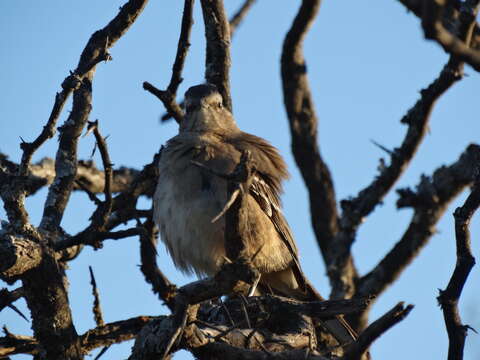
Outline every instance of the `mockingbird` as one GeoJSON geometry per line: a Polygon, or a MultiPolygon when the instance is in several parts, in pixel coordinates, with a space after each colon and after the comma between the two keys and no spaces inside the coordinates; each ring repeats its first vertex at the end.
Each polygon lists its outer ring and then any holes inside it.
{"type": "MultiPolygon", "coordinates": [[[[239,161],[242,152],[248,150],[255,165],[255,171],[248,197],[248,220],[252,236],[247,239],[246,252],[253,257],[253,264],[261,274],[260,285],[277,293],[303,300],[322,300],[320,296],[302,275],[298,260],[298,251],[290,229],[281,211],[280,194],[282,190],[281,182],[288,177],[286,165],[276,149],[264,139],[241,131],[238,127],[231,113],[223,107],[222,97],[213,84],[193,86],[185,94],[186,116],[180,124],[179,134],[169,140],[162,151],[159,163],[159,177],[154,199],[154,219],[160,230],[161,239],[165,243],[176,266],[186,273],[195,273],[199,276],[212,276],[219,270],[225,259],[224,238],[224,216],[212,224],[212,219],[221,212],[227,201],[226,181],[193,164],[198,162],[220,173],[231,173],[239,161]]],[[[325,322],[325,326],[341,344],[353,341],[356,336],[343,318],[339,317],[325,322]]]]}

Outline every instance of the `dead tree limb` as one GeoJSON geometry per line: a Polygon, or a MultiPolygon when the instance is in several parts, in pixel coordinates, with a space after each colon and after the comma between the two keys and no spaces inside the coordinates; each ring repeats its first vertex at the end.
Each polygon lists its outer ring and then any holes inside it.
{"type": "MultiPolygon", "coordinates": [[[[444,318],[449,340],[448,360],[459,360],[463,359],[463,352],[467,331],[471,328],[467,325],[462,325],[458,304],[463,288],[472,269],[475,264],[475,259],[472,255],[470,233],[469,226],[471,218],[480,206],[480,176],[477,175],[477,179],[470,194],[462,206],[457,208],[454,213],[455,223],[455,231],[457,254],[456,266],[446,289],[440,291],[438,298],[439,304],[443,311],[444,318]]],[[[477,174],[480,170],[477,162],[477,174]]]]}
{"type": "Polygon", "coordinates": [[[205,26],[206,48],[205,77],[206,82],[215,85],[223,98],[223,105],[232,113],[232,101],[230,91],[230,77],[229,73],[231,64],[230,53],[230,32],[229,23],[224,8],[222,0],[201,0],[202,10],[205,26]]]}

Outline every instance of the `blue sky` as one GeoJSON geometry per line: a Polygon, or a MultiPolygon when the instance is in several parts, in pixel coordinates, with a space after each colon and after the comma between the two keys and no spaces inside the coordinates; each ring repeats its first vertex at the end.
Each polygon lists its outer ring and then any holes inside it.
{"type": "MultiPolygon", "coordinates": [[[[367,8],[362,2],[323,1],[319,15],[306,40],[305,49],[310,82],[319,118],[319,140],[322,153],[331,169],[339,200],[355,194],[372,180],[383,152],[371,143],[372,138],[389,148],[398,147],[407,128],[398,121],[419,96],[419,91],[435,78],[448,58],[438,45],[423,39],[418,19],[396,1],[372,0],[367,8]]],[[[16,161],[20,158],[19,137],[32,141],[46,122],[61,82],[76,65],[81,52],[91,34],[106,24],[117,12],[123,1],[70,1],[50,0],[39,2],[19,0],[0,3],[0,79],[4,85],[0,102],[0,150],[16,161]]],[[[92,120],[99,118],[102,134],[107,135],[111,159],[115,164],[138,168],[149,162],[160,146],[177,132],[176,123],[160,124],[157,119],[163,112],[162,104],[140,86],[146,80],[162,88],[168,84],[181,21],[182,1],[150,1],[135,25],[110,51],[114,61],[98,65],[94,83],[92,120]]],[[[291,156],[288,125],[282,101],[279,60],[283,38],[299,5],[300,1],[259,0],[238,30],[233,41],[231,81],[235,117],[241,128],[271,141],[287,160],[292,177],[285,185],[284,209],[298,243],[304,270],[322,294],[329,294],[328,283],[310,225],[306,189],[291,156]]],[[[445,287],[455,264],[455,252],[452,211],[465,197],[464,193],[449,209],[437,228],[438,232],[410,267],[378,300],[370,315],[375,319],[401,300],[416,305],[409,317],[377,341],[372,348],[374,358],[446,358],[447,337],[441,312],[436,303],[437,289],[445,287]]],[[[114,321],[134,316],[165,314],[166,310],[153,295],[140,274],[138,238],[106,242],[103,251],[88,250],[70,264],[71,303],[77,330],[81,333],[94,326],[88,266],[94,267],[106,321],[114,321]]],[[[432,115],[429,132],[417,156],[396,187],[413,186],[418,183],[421,174],[431,174],[438,166],[454,162],[470,142],[479,143],[478,101],[479,75],[467,66],[465,78],[440,99],[432,115]]],[[[400,237],[410,220],[411,210],[395,210],[395,193],[389,195],[363,225],[353,249],[359,270],[364,273],[377,263],[400,237]]],[[[203,23],[197,3],[194,28],[180,93],[203,81],[204,53],[203,23]]],[[[463,321],[480,330],[479,294],[480,272],[477,265],[468,281],[460,304],[463,321]]],[[[83,229],[93,208],[85,194],[74,193],[68,207],[62,225],[71,234],[83,229]]],[[[0,325],[6,324],[13,333],[30,334],[30,325],[8,309],[0,313],[0,325]]],[[[158,260],[161,268],[172,281],[180,285],[192,280],[178,272],[160,244],[158,260]]],[[[46,189],[26,201],[32,223],[39,224],[46,189]]],[[[466,359],[477,359],[480,355],[479,335],[470,333],[467,339],[466,359]]],[[[102,358],[107,359],[127,358],[131,347],[129,343],[112,347],[102,358]]],[[[474,253],[480,259],[480,224],[478,214],[471,225],[474,253]]],[[[87,160],[95,143],[90,135],[80,140],[79,157],[87,160]]],[[[46,156],[54,157],[57,141],[51,140],[36,153],[34,162],[46,156]]],[[[227,10],[231,15],[242,1],[226,1],[227,10]]],[[[71,103],[62,114],[59,124],[65,120],[71,103]]],[[[190,359],[185,353],[179,353],[175,359],[190,359]]],[[[142,200],[139,206],[150,207],[148,200],[142,200]]],[[[29,313],[22,300],[17,306],[29,313]]],[[[93,160],[101,163],[97,153],[93,160]]],[[[2,208],[0,218],[6,218],[2,208]]]]}

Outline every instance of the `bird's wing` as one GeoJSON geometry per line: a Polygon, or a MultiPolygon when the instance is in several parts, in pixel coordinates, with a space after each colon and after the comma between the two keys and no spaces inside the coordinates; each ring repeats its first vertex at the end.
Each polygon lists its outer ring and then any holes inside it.
{"type": "Polygon", "coordinates": [[[242,133],[232,140],[232,143],[238,151],[250,150],[255,169],[250,189],[250,194],[257,202],[265,214],[269,217],[271,221],[291,255],[293,261],[292,268],[297,282],[303,291],[309,291],[306,287],[305,277],[302,272],[298,258],[298,251],[291,231],[287,222],[282,213],[280,195],[282,191],[281,183],[288,175],[286,165],[276,149],[265,140],[247,133],[242,133]]]}

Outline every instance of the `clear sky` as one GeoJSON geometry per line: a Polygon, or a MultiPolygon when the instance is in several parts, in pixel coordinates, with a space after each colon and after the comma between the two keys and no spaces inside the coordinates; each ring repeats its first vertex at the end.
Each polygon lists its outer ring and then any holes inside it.
{"type": "MultiPolygon", "coordinates": [[[[437,76],[448,57],[435,43],[424,41],[418,19],[395,0],[362,2],[341,0],[323,2],[318,17],[306,41],[305,50],[310,81],[319,118],[319,139],[322,152],[332,171],[338,199],[354,195],[376,176],[379,159],[386,155],[371,143],[371,138],[390,148],[399,146],[407,128],[398,121],[419,97],[419,91],[437,76]]],[[[19,136],[30,142],[38,135],[49,116],[55,95],[67,73],[75,68],[80,54],[91,34],[106,24],[117,12],[123,1],[67,1],[55,0],[35,1],[0,2],[0,80],[3,85],[0,100],[0,150],[16,161],[20,159],[19,136]]],[[[140,87],[144,80],[163,88],[168,84],[179,32],[183,1],[150,1],[135,25],[110,51],[114,61],[98,65],[94,83],[92,120],[99,118],[102,134],[107,135],[111,159],[117,165],[139,168],[150,161],[160,146],[177,132],[176,123],[160,124],[158,120],[164,110],[161,103],[140,87]]],[[[285,213],[297,240],[304,270],[322,294],[329,294],[328,282],[310,224],[306,189],[291,156],[288,125],[282,101],[279,60],[283,38],[301,1],[259,0],[237,32],[233,41],[231,82],[235,116],[241,128],[271,141],[287,160],[292,176],[285,188],[284,203],[285,213]]],[[[373,359],[446,358],[447,338],[442,315],[436,301],[439,288],[445,288],[455,264],[455,250],[452,211],[465,198],[464,194],[450,208],[438,226],[438,232],[400,279],[379,298],[371,313],[371,320],[375,319],[400,301],[415,304],[409,317],[375,342],[372,350],[373,359]]],[[[68,273],[71,286],[70,298],[77,330],[81,333],[94,326],[88,266],[93,266],[97,279],[106,322],[115,321],[139,315],[155,315],[168,313],[144,281],[139,269],[139,246],[137,237],[114,242],[108,240],[101,251],[85,250],[70,266],[68,273]]],[[[415,159],[396,187],[415,186],[422,174],[431,174],[438,166],[454,162],[470,142],[480,143],[478,111],[480,76],[467,66],[467,76],[439,101],[432,115],[430,130],[415,159]]],[[[393,192],[366,221],[359,233],[353,249],[360,273],[368,272],[398,240],[410,221],[411,210],[395,210],[397,196],[393,192]]],[[[181,92],[203,81],[205,47],[200,9],[196,3],[195,22],[181,92]]],[[[477,265],[470,276],[460,304],[463,321],[480,330],[479,292],[480,269],[477,265]]],[[[84,193],[74,193],[68,207],[62,225],[72,235],[85,227],[93,208],[84,193]]],[[[6,324],[13,333],[31,334],[30,325],[7,308],[0,315],[0,325],[6,324]]],[[[160,244],[159,249],[159,266],[173,282],[180,285],[192,280],[178,272],[160,244]]],[[[45,189],[26,201],[33,224],[38,225],[46,193],[45,189]]],[[[469,332],[465,358],[480,359],[480,336],[469,332]]],[[[110,348],[102,359],[128,358],[132,342],[110,348]]],[[[474,253],[480,260],[480,223],[478,214],[471,225],[474,253]]],[[[55,156],[57,141],[51,140],[37,152],[34,161],[55,156]]],[[[95,141],[89,136],[80,140],[80,158],[89,159],[95,141]]],[[[225,4],[231,15],[242,1],[230,0],[225,4]]],[[[60,118],[60,125],[68,114],[70,102],[60,118]]],[[[186,353],[179,353],[175,359],[191,359],[186,353]]],[[[15,304],[28,314],[23,300],[15,304]]],[[[149,208],[149,201],[141,200],[140,207],[149,208]]],[[[98,152],[93,159],[101,165],[98,152]]],[[[1,208],[0,218],[6,219],[1,208]]]]}

